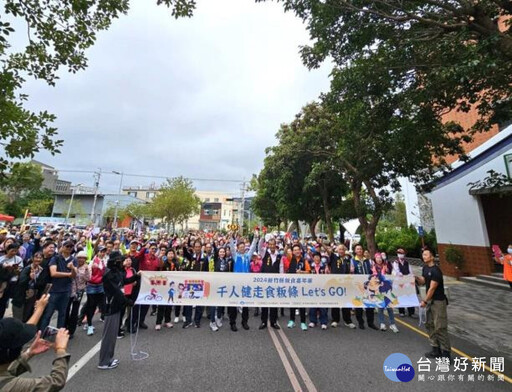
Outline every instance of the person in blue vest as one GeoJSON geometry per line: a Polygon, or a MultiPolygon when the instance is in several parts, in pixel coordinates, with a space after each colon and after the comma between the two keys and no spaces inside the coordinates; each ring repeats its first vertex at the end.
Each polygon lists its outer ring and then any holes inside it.
{"type": "MultiPolygon", "coordinates": [[[[364,249],[361,244],[357,244],[354,249],[355,254],[352,259],[352,263],[354,274],[367,275],[372,274],[372,265],[369,259],[364,257],[364,249]]],[[[376,330],[378,330],[374,323],[374,308],[366,308],[365,310],[367,323],[369,328],[376,330]]],[[[360,329],[365,329],[363,318],[363,308],[355,308],[356,317],[360,329]]]]}
{"type": "MultiPolygon", "coordinates": [[[[230,247],[233,260],[233,273],[250,273],[250,263],[252,255],[256,249],[259,237],[259,231],[258,229],[254,231],[254,237],[248,252],[246,246],[246,241],[243,239],[238,239],[238,243],[235,242],[235,236],[234,234],[230,241],[230,247]]],[[[236,323],[237,313],[236,308],[230,307],[228,310],[231,328],[233,332],[237,331],[236,323]]],[[[245,330],[249,330],[248,319],[248,307],[242,307],[242,326],[245,330]]]]}

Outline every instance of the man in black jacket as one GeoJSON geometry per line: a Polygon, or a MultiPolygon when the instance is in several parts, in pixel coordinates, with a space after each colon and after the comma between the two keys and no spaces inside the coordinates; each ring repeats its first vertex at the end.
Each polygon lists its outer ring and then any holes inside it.
{"type": "MultiPolygon", "coordinates": [[[[193,251],[191,254],[186,247],[183,248],[184,252],[184,256],[187,261],[184,270],[189,271],[204,272],[208,272],[208,265],[209,261],[207,256],[202,251],[202,245],[200,240],[196,240],[194,244],[193,251]]],[[[186,322],[183,324],[183,328],[187,328],[192,325],[192,306],[184,306],[183,314],[186,318],[186,322]]],[[[200,328],[200,326],[203,310],[203,306],[196,306],[195,310],[194,319],[194,324],[196,328],[200,328]]]]}
{"type": "MultiPolygon", "coordinates": [[[[281,271],[281,256],[277,250],[276,242],[277,241],[273,238],[268,241],[268,249],[260,249],[260,254],[263,253],[262,262],[262,266],[261,273],[279,273],[285,271],[281,271]]],[[[271,327],[275,329],[281,329],[277,323],[277,313],[278,309],[273,306],[270,310],[270,319],[271,327]]],[[[261,324],[259,328],[261,330],[267,328],[267,326],[269,315],[269,308],[262,308],[261,313],[261,324]]]]}
{"type": "MultiPolygon", "coordinates": [[[[330,272],[333,274],[351,274],[351,257],[346,254],[346,248],[343,244],[339,244],[337,248],[337,253],[330,253],[330,272]]],[[[341,312],[345,326],[346,326],[352,329],[356,328],[351,319],[351,308],[342,308],[341,312]]],[[[340,308],[332,308],[332,320],[331,327],[336,328],[340,322],[340,308]]]]}

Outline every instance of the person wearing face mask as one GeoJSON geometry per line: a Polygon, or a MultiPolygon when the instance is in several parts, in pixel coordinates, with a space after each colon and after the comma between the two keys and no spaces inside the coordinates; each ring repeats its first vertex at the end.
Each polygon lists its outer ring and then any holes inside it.
{"type": "MultiPolygon", "coordinates": [[[[410,268],[409,264],[405,257],[406,251],[402,248],[397,248],[397,260],[393,264],[393,275],[398,276],[403,276],[410,275],[412,272],[410,268]]],[[[408,307],[407,310],[409,317],[414,317],[415,313],[415,307],[408,307]]],[[[405,317],[405,308],[399,308],[399,313],[400,317],[405,317]]]]}
{"type": "Polygon", "coordinates": [[[503,265],[503,277],[509,284],[512,291],[512,244],[509,244],[507,250],[507,254],[500,257],[496,257],[496,261],[501,264],[503,265]]]}

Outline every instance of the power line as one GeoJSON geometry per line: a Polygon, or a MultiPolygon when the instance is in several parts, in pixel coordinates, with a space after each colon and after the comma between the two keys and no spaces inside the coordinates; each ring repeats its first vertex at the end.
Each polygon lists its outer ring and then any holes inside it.
{"type": "MultiPolygon", "coordinates": [[[[245,181],[241,179],[239,180],[233,179],[216,179],[200,178],[196,178],[184,177],[192,181],[215,182],[223,182],[242,183],[245,181]]],[[[136,174],[124,173],[124,176],[146,178],[152,178],[165,179],[172,178],[172,176],[160,176],[156,175],[136,174]]],[[[55,169],[55,171],[65,173],[81,173],[96,174],[98,171],[78,170],[67,170],[55,169]]],[[[110,174],[114,175],[115,173],[107,171],[102,171],[102,174],[110,174]]]]}

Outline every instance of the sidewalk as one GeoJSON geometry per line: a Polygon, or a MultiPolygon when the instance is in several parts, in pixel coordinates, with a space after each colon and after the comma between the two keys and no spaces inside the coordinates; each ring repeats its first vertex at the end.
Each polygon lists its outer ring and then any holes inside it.
{"type": "MultiPolygon", "coordinates": [[[[512,319],[512,293],[483,286],[458,281],[454,278],[445,276],[444,281],[447,295],[449,299],[448,314],[448,325],[449,333],[480,346],[496,356],[504,356],[512,359],[512,334],[510,330],[512,319]]],[[[421,275],[421,267],[412,266],[415,275],[421,275]]],[[[420,290],[422,297],[426,294],[424,285],[420,290]]]]}

